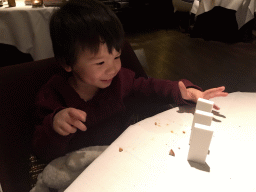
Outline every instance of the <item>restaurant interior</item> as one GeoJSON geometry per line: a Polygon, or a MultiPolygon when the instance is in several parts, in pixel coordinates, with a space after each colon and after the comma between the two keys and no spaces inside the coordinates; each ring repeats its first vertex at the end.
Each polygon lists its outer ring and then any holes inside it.
{"type": "MultiPolygon", "coordinates": [[[[151,0],[105,0],[104,2],[113,9],[122,22],[125,32],[126,37],[137,57],[144,71],[148,77],[171,80],[176,81],[180,79],[187,79],[199,86],[204,90],[225,85],[227,93],[238,92],[256,92],[256,23],[255,18],[251,20],[239,30],[232,31],[235,26],[228,21],[223,21],[223,17],[231,19],[234,12],[227,13],[223,9],[211,11],[211,15],[207,15],[207,19],[216,20],[212,25],[203,18],[199,18],[189,12],[179,11],[174,12],[172,1],[164,0],[155,1],[151,0]],[[207,22],[208,30],[203,31],[206,33],[197,33],[202,27],[196,22],[201,22],[202,25],[207,22]],[[216,13],[222,14],[220,18],[216,13]],[[225,17],[225,13],[229,16],[225,17]]],[[[6,67],[23,64],[34,60],[31,54],[22,52],[12,45],[5,44],[0,42],[1,68],[6,67]]],[[[30,188],[35,185],[37,175],[41,172],[46,165],[35,159],[35,157],[31,157],[32,166],[34,170],[31,174],[30,188]]],[[[156,113],[156,111],[137,116],[137,121],[141,120],[156,113]]],[[[157,113],[167,109],[165,108],[159,108],[157,113]]],[[[45,0],[46,5],[50,7],[49,1],[45,0]]]]}
{"type": "MultiPolygon", "coordinates": [[[[174,8],[171,1],[159,0],[161,1],[143,0],[139,1],[131,0],[127,0],[115,1],[109,0],[103,2],[109,5],[116,13],[122,22],[127,38],[134,50],[148,76],[157,78],[175,80],[186,78],[205,89],[222,85],[226,85],[226,91],[230,92],[239,91],[256,91],[255,80],[255,65],[254,61],[256,56],[255,52],[256,48],[255,45],[256,23],[254,18],[239,30],[242,35],[236,36],[232,39],[227,39],[236,33],[232,24],[222,21],[226,13],[227,19],[231,17],[229,13],[218,10],[213,11],[212,15],[207,15],[207,19],[214,19],[218,20],[214,24],[209,23],[207,34],[213,31],[210,35],[195,34],[194,26],[196,26],[195,21],[195,15],[188,12],[182,12],[176,11],[174,14],[174,8]],[[222,18],[215,17],[216,13],[224,15],[222,18]],[[216,27],[217,23],[221,25],[216,27]]],[[[1,62],[1,66],[10,65],[32,61],[34,61],[30,54],[21,52],[14,46],[0,43],[1,55],[9,62],[1,62]]]]}

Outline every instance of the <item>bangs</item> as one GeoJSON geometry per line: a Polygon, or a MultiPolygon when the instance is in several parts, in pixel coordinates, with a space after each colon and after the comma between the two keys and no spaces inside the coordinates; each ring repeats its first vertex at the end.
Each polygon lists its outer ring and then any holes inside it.
{"type": "MultiPolygon", "coordinates": [[[[111,54],[113,50],[114,49],[119,52],[122,48],[124,39],[124,34],[119,32],[122,31],[119,26],[109,22],[100,22],[96,24],[92,22],[91,24],[93,24],[92,26],[88,26],[89,30],[86,28],[80,31],[86,31],[86,33],[75,33],[78,35],[76,44],[80,47],[81,50],[89,50],[91,53],[96,54],[98,53],[100,45],[106,43],[106,44],[108,48],[108,52],[111,54]]],[[[89,25],[88,22],[87,25],[89,25]]]]}

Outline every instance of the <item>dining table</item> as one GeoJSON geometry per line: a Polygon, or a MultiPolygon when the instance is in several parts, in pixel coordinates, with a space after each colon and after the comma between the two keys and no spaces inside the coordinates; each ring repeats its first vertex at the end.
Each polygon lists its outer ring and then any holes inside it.
{"type": "Polygon", "coordinates": [[[205,163],[199,163],[187,160],[189,150],[190,146],[189,143],[193,118],[195,111],[195,105],[186,105],[173,108],[151,117],[145,119],[130,126],[97,158],[87,167],[64,192],[135,192],[151,192],[159,191],[163,192],[176,191],[196,191],[200,192],[209,191],[256,191],[255,177],[256,171],[256,158],[255,153],[256,139],[256,92],[233,92],[225,97],[215,97],[210,100],[220,107],[220,110],[212,110],[213,116],[211,127],[213,134],[208,153],[205,163]]]}
{"type": "Polygon", "coordinates": [[[253,19],[254,19],[254,13],[256,9],[256,0],[195,0],[192,6],[191,12],[195,14],[197,16],[202,14],[211,10],[215,7],[217,7],[217,6],[236,11],[236,20],[238,24],[238,29],[239,29],[249,21],[253,19]]]}
{"type": "Polygon", "coordinates": [[[26,5],[24,0],[16,0],[16,7],[9,7],[7,3],[4,4],[4,6],[0,7],[0,44],[11,45],[15,47],[23,53],[27,53],[31,55],[34,61],[53,57],[54,55],[50,36],[49,27],[50,18],[53,13],[59,7],[42,7],[32,8],[32,5],[26,5]]]}

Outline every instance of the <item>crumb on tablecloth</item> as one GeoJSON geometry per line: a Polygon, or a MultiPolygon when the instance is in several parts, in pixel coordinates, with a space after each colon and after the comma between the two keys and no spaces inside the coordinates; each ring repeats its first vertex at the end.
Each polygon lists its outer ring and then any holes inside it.
{"type": "Polygon", "coordinates": [[[124,150],[121,148],[119,148],[119,152],[122,152],[124,150]]]}
{"type": "Polygon", "coordinates": [[[183,134],[185,134],[185,131],[183,131],[183,134]]]}
{"type": "Polygon", "coordinates": [[[155,125],[157,125],[157,122],[155,122],[155,125]]]}
{"type": "Polygon", "coordinates": [[[170,132],[173,133],[173,131],[170,132]]]}
{"type": "Polygon", "coordinates": [[[171,149],[169,153],[169,155],[174,156],[175,156],[175,154],[173,150],[171,149]]]}

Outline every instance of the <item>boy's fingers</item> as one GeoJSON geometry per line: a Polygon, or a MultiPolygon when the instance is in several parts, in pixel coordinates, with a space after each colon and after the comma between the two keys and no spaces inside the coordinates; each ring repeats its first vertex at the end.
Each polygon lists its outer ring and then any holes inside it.
{"type": "Polygon", "coordinates": [[[185,86],[183,82],[181,81],[179,81],[178,84],[181,94],[181,95],[183,99],[187,99],[187,91],[185,86]]]}
{"type": "Polygon", "coordinates": [[[183,82],[181,81],[178,82],[178,83],[180,90],[186,90],[186,88],[183,82]]]}
{"type": "Polygon", "coordinates": [[[87,114],[83,111],[78,109],[73,108],[69,108],[68,113],[72,118],[79,120],[83,122],[87,121],[86,120],[86,118],[87,114]]]}
{"type": "Polygon", "coordinates": [[[214,109],[219,110],[221,109],[216,105],[214,103],[213,107],[214,109]]]}
{"type": "Polygon", "coordinates": [[[64,128],[60,127],[57,131],[60,135],[65,136],[69,135],[70,133],[65,130],[64,128]]]}
{"type": "Polygon", "coordinates": [[[60,128],[65,132],[71,133],[75,133],[77,130],[78,129],[70,124],[66,124],[60,128]]]}
{"type": "Polygon", "coordinates": [[[224,97],[228,95],[228,93],[224,92],[218,92],[220,93],[216,93],[215,97],[224,97]]]}
{"type": "Polygon", "coordinates": [[[74,126],[76,128],[81,130],[82,131],[86,131],[87,129],[87,128],[84,123],[83,123],[79,120],[72,119],[72,122],[70,124],[74,126]]]}
{"type": "Polygon", "coordinates": [[[209,99],[216,97],[225,97],[229,94],[225,92],[216,92],[212,93],[204,94],[207,96],[204,98],[209,99]]]}
{"type": "Polygon", "coordinates": [[[219,92],[221,92],[225,90],[225,87],[220,87],[216,88],[212,88],[205,91],[203,92],[206,94],[213,94],[219,92]]]}
{"type": "Polygon", "coordinates": [[[224,97],[228,95],[228,93],[226,92],[222,92],[226,89],[225,88],[224,86],[221,87],[209,89],[205,91],[204,92],[205,99],[210,99],[216,97],[224,97]]]}

